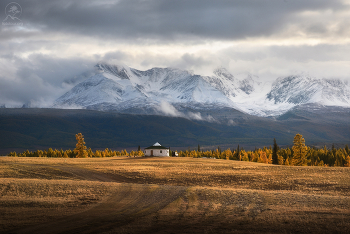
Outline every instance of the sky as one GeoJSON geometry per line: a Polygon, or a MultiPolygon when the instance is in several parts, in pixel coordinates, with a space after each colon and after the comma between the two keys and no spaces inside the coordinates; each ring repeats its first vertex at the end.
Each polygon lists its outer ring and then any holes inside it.
{"type": "MultiPolygon", "coordinates": [[[[196,74],[211,75],[215,68],[224,67],[234,75],[248,73],[258,76],[263,81],[272,81],[279,77],[303,73],[319,78],[337,78],[350,80],[350,0],[120,0],[88,0],[76,1],[60,0],[55,1],[44,0],[16,1],[22,10],[16,16],[23,25],[12,25],[0,24],[0,106],[14,107],[29,103],[39,106],[50,106],[54,100],[66,92],[84,78],[84,74],[92,69],[95,64],[102,61],[114,64],[123,64],[141,70],[145,70],[154,67],[172,67],[192,71],[196,74]]],[[[8,13],[6,7],[11,1],[0,1],[0,21],[4,22],[8,13]]]]}

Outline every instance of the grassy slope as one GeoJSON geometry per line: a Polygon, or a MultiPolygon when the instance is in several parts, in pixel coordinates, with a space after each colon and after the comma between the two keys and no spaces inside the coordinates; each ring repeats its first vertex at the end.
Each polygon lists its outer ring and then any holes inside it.
{"type": "Polygon", "coordinates": [[[0,158],[0,190],[2,196],[0,202],[0,231],[12,230],[16,233],[55,233],[95,233],[99,232],[126,233],[291,233],[348,233],[350,226],[348,221],[350,217],[350,168],[293,167],[269,165],[255,163],[209,159],[177,158],[128,158],[74,159],[22,158],[0,158]]]}

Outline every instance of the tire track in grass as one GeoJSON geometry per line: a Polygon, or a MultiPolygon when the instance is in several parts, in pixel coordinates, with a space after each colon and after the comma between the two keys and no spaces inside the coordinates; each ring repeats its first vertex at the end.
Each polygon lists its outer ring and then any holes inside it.
{"type": "Polygon", "coordinates": [[[185,187],[173,186],[164,185],[166,186],[143,185],[133,184],[121,184],[116,187],[116,191],[106,200],[86,211],[73,215],[62,218],[56,221],[30,227],[15,231],[12,233],[50,233],[54,234],[63,233],[99,233],[104,232],[127,225],[143,217],[152,215],[161,210],[168,205],[173,202],[185,193],[186,189],[185,187]]]}

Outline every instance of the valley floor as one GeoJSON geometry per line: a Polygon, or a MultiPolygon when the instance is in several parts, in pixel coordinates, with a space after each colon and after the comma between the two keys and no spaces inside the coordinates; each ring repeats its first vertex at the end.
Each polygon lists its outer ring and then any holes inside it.
{"type": "Polygon", "coordinates": [[[79,159],[49,158],[22,158],[0,157],[0,233],[350,233],[350,168],[299,167],[279,166],[256,163],[210,159],[182,158],[128,158],[124,157],[79,159]]]}

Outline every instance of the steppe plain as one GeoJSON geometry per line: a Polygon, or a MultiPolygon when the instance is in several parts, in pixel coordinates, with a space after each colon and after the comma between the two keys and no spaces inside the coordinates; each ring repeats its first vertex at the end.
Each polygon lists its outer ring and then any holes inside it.
{"type": "Polygon", "coordinates": [[[350,168],[324,167],[306,167],[284,166],[238,161],[198,158],[115,157],[109,158],[34,158],[0,157],[0,233],[350,233],[350,168]]]}

